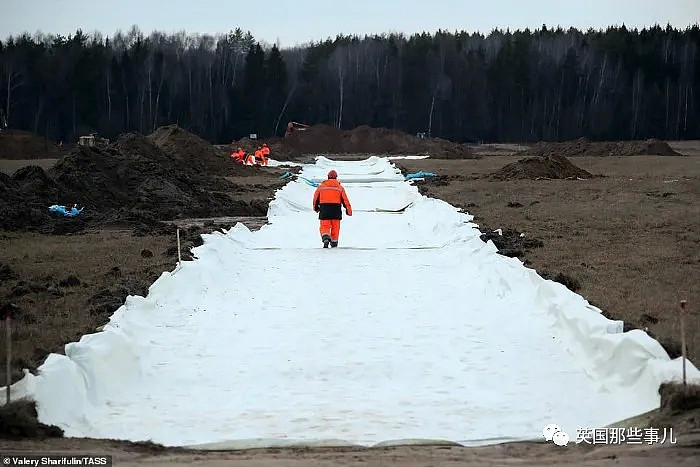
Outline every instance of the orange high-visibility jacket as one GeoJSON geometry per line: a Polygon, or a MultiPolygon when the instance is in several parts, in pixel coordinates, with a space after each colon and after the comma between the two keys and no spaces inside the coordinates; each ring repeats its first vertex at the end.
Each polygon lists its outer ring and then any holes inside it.
{"type": "Polygon", "coordinates": [[[352,210],[351,205],[344,188],[337,179],[328,179],[320,184],[314,193],[313,204],[314,211],[319,212],[319,219],[342,219],[342,212],[341,207],[345,207],[348,216],[352,216],[352,210]]]}
{"type": "Polygon", "coordinates": [[[269,147],[265,146],[261,149],[263,155],[266,157],[269,156],[271,151],[270,151],[269,147]]]}
{"type": "Polygon", "coordinates": [[[263,161],[264,159],[264,157],[261,150],[259,149],[254,152],[256,163],[259,163],[263,161]]]}

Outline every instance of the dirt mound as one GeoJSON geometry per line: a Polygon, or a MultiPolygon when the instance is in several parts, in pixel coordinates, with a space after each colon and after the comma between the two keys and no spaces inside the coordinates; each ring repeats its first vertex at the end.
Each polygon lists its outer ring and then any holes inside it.
{"type": "Polygon", "coordinates": [[[198,136],[191,133],[176,125],[169,125],[156,129],[147,139],[173,159],[180,166],[195,171],[217,173],[223,175],[238,176],[255,175],[260,173],[257,169],[239,164],[232,164],[230,158],[223,152],[219,151],[211,144],[198,136]]]}
{"type": "Polygon", "coordinates": [[[656,155],[665,156],[683,156],[684,154],[679,153],[673,149],[665,142],[653,139],[651,139],[639,144],[643,147],[637,150],[641,150],[640,154],[656,155]]]}
{"type": "MultiPolygon", "coordinates": [[[[48,173],[67,191],[80,194],[75,202],[100,211],[104,211],[128,203],[135,203],[134,208],[143,208],[145,204],[158,202],[157,193],[150,193],[147,187],[157,185],[167,176],[167,166],[173,171],[174,162],[142,135],[128,134],[119,138],[115,143],[104,149],[93,147],[78,147],[57,163],[48,173]]],[[[171,189],[173,196],[183,194],[172,188],[171,184],[167,184],[158,191],[171,189]]]]}
{"type": "Polygon", "coordinates": [[[305,155],[322,154],[398,154],[411,155],[420,154],[442,159],[465,158],[475,158],[479,157],[466,144],[459,144],[437,138],[419,138],[400,131],[378,128],[373,128],[365,125],[346,131],[322,124],[317,124],[304,131],[298,131],[286,138],[274,138],[262,140],[251,140],[247,137],[235,142],[234,146],[241,147],[248,152],[253,151],[260,145],[265,143],[270,147],[272,157],[280,159],[295,159],[305,155]]]}
{"type": "Polygon", "coordinates": [[[79,148],[59,162],[51,171],[57,181],[69,191],[82,193],[82,203],[103,212],[116,208],[126,208],[135,212],[149,212],[162,219],[170,219],[180,217],[187,213],[188,217],[199,217],[227,215],[234,202],[227,194],[234,191],[231,183],[218,175],[209,171],[218,161],[224,165],[221,175],[226,175],[226,169],[235,165],[216,156],[212,146],[178,128],[170,128],[160,134],[162,147],[156,145],[157,138],[149,138],[136,134],[123,135],[115,143],[105,150],[94,148],[79,148]],[[171,153],[161,148],[171,148],[171,153]]]}
{"type": "Polygon", "coordinates": [[[220,159],[212,145],[201,138],[183,129],[176,125],[170,125],[159,128],[147,137],[153,144],[174,158],[185,163],[187,166],[196,166],[203,164],[210,163],[212,159],[215,160],[220,159]]]}
{"type": "Polygon", "coordinates": [[[551,155],[542,157],[528,157],[507,165],[485,177],[495,180],[509,180],[528,179],[532,180],[543,179],[587,179],[594,176],[590,173],[576,166],[569,161],[565,157],[557,155],[551,155]]]}
{"type": "Polygon", "coordinates": [[[263,144],[267,144],[271,151],[271,157],[274,159],[295,159],[307,154],[319,154],[340,153],[345,152],[342,143],[342,131],[323,124],[315,125],[304,131],[298,131],[289,137],[283,138],[270,138],[259,140],[253,140],[247,137],[241,139],[233,144],[234,147],[241,147],[248,153],[252,153],[263,144]]]}
{"type": "Polygon", "coordinates": [[[77,231],[85,227],[85,219],[70,219],[54,216],[48,211],[48,207],[54,204],[73,205],[79,198],[60,185],[39,167],[30,166],[22,168],[15,173],[8,183],[0,183],[6,187],[0,199],[0,209],[4,213],[0,220],[0,229],[11,230],[22,230],[26,228],[47,233],[68,233],[77,231]]]}
{"type": "Polygon", "coordinates": [[[28,195],[34,195],[42,197],[57,197],[62,190],[54,180],[50,178],[42,168],[35,166],[28,166],[19,169],[13,174],[12,178],[21,194],[28,195]]]}
{"type": "Polygon", "coordinates": [[[270,174],[270,185],[261,185],[259,192],[266,194],[259,199],[248,196],[243,201],[238,186],[226,178],[243,172],[264,175],[260,168],[238,166],[217,153],[213,146],[177,127],[171,126],[156,131],[150,138],[134,133],[124,134],[108,147],[76,147],[47,172],[37,167],[26,167],[16,172],[12,178],[4,176],[0,179],[0,189],[3,193],[0,206],[4,213],[0,221],[0,228],[10,230],[27,229],[53,233],[66,233],[79,230],[87,226],[132,226],[148,232],[162,227],[159,221],[183,218],[230,216],[264,216],[267,211],[267,189],[274,190],[277,177],[270,174]],[[85,206],[85,212],[76,218],[66,218],[48,211],[48,207],[53,204],[85,206]]]}
{"type": "Polygon", "coordinates": [[[343,132],[330,126],[322,124],[312,126],[308,130],[298,131],[289,137],[283,140],[286,145],[300,152],[329,153],[344,152],[344,148],[342,142],[343,132]]]}
{"type": "Polygon", "coordinates": [[[529,157],[541,157],[557,155],[566,157],[587,156],[593,157],[612,156],[653,155],[668,156],[681,156],[683,155],[675,151],[666,143],[658,140],[652,139],[641,141],[601,142],[590,142],[585,138],[581,138],[573,141],[561,142],[541,142],[520,154],[529,157]]]}
{"type": "Polygon", "coordinates": [[[29,159],[51,159],[60,158],[64,151],[55,144],[49,141],[43,137],[27,131],[15,130],[4,130],[0,132],[0,159],[12,159],[16,160],[29,159]]]}
{"type": "Polygon", "coordinates": [[[378,128],[372,128],[368,126],[360,126],[343,134],[343,140],[348,150],[345,152],[392,154],[427,154],[434,158],[447,159],[460,159],[477,157],[467,145],[459,144],[438,138],[419,138],[400,131],[378,128]]]}
{"type": "Polygon", "coordinates": [[[175,160],[174,155],[167,153],[152,139],[137,133],[127,133],[122,135],[110,146],[114,149],[123,154],[134,155],[148,159],[163,164],[174,164],[175,160]]]}
{"type": "Polygon", "coordinates": [[[4,194],[9,192],[17,188],[17,185],[11,177],[1,172],[0,173],[0,194],[4,194]]]}

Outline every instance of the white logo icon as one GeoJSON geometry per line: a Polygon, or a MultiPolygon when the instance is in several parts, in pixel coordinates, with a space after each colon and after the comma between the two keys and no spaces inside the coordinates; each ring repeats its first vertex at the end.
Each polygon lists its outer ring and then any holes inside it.
{"type": "Polygon", "coordinates": [[[555,424],[549,424],[547,425],[546,425],[542,432],[544,437],[546,441],[552,441],[553,437],[553,435],[557,432],[558,432],[562,431],[561,427],[555,424]]]}
{"type": "Polygon", "coordinates": [[[561,427],[555,424],[549,424],[544,427],[542,434],[546,441],[552,441],[558,446],[565,446],[569,443],[569,438],[568,434],[563,431],[561,427]]]}
{"type": "Polygon", "coordinates": [[[552,439],[554,443],[558,446],[565,446],[569,443],[569,438],[568,434],[562,431],[557,431],[554,435],[552,439]]]}

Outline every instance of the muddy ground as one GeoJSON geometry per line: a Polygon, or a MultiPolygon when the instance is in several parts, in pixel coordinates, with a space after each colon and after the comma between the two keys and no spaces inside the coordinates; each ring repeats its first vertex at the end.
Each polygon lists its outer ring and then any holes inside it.
{"type": "Polygon", "coordinates": [[[568,159],[594,175],[604,175],[584,180],[492,180],[488,175],[521,158],[516,156],[494,156],[476,160],[447,161],[439,160],[402,160],[396,162],[410,172],[421,170],[434,172],[441,176],[436,180],[425,182],[420,189],[427,195],[440,198],[471,213],[484,230],[512,231],[517,239],[524,232],[523,240],[536,239],[542,243],[542,247],[513,244],[506,245],[531,267],[550,277],[560,276],[572,288],[613,318],[624,320],[628,326],[640,327],[659,339],[674,357],[680,353],[679,337],[678,301],[688,299],[690,314],[687,327],[689,357],[700,363],[700,155],[688,157],[651,156],[600,157],[577,157],[568,159]]]}
{"type": "Polygon", "coordinates": [[[161,465],[174,467],[181,466],[205,466],[210,467],[247,465],[259,467],[304,466],[397,466],[403,467],[468,465],[477,467],[496,466],[572,466],[601,467],[605,466],[646,467],[672,466],[695,467],[700,456],[700,430],[679,435],[677,444],[597,446],[570,445],[566,447],[559,447],[549,443],[511,443],[499,445],[467,448],[454,446],[403,446],[365,449],[353,448],[277,449],[269,449],[221,452],[197,452],[175,449],[163,449],[156,446],[96,440],[66,439],[4,443],[0,441],[1,453],[39,453],[43,452],[88,453],[113,456],[114,466],[161,465]]]}

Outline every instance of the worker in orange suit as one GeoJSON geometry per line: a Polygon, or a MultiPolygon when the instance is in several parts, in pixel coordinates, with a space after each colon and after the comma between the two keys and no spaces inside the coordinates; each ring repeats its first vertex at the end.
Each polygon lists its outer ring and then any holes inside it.
{"type": "Polygon", "coordinates": [[[235,162],[240,163],[244,163],[245,156],[245,152],[239,146],[238,150],[231,155],[235,162]]]}
{"type": "Polygon", "coordinates": [[[314,211],[319,213],[321,238],[323,243],[323,248],[329,248],[329,243],[332,248],[338,247],[340,224],[342,217],[342,207],[344,207],[348,216],[352,216],[352,210],[351,205],[344,188],[337,179],[337,171],[331,170],[328,174],[328,179],[320,184],[315,191],[313,199],[313,207],[314,211]]]}
{"type": "Polygon", "coordinates": [[[247,157],[245,159],[245,165],[255,165],[256,159],[255,161],[255,157],[253,153],[248,153],[247,157]]]}
{"type": "Polygon", "coordinates": [[[264,143],[261,149],[262,155],[262,165],[267,166],[270,153],[271,152],[268,146],[264,143]]]}
{"type": "Polygon", "coordinates": [[[261,149],[262,149],[259,145],[257,149],[254,153],[255,165],[262,165],[262,163],[263,157],[261,149]]]}

